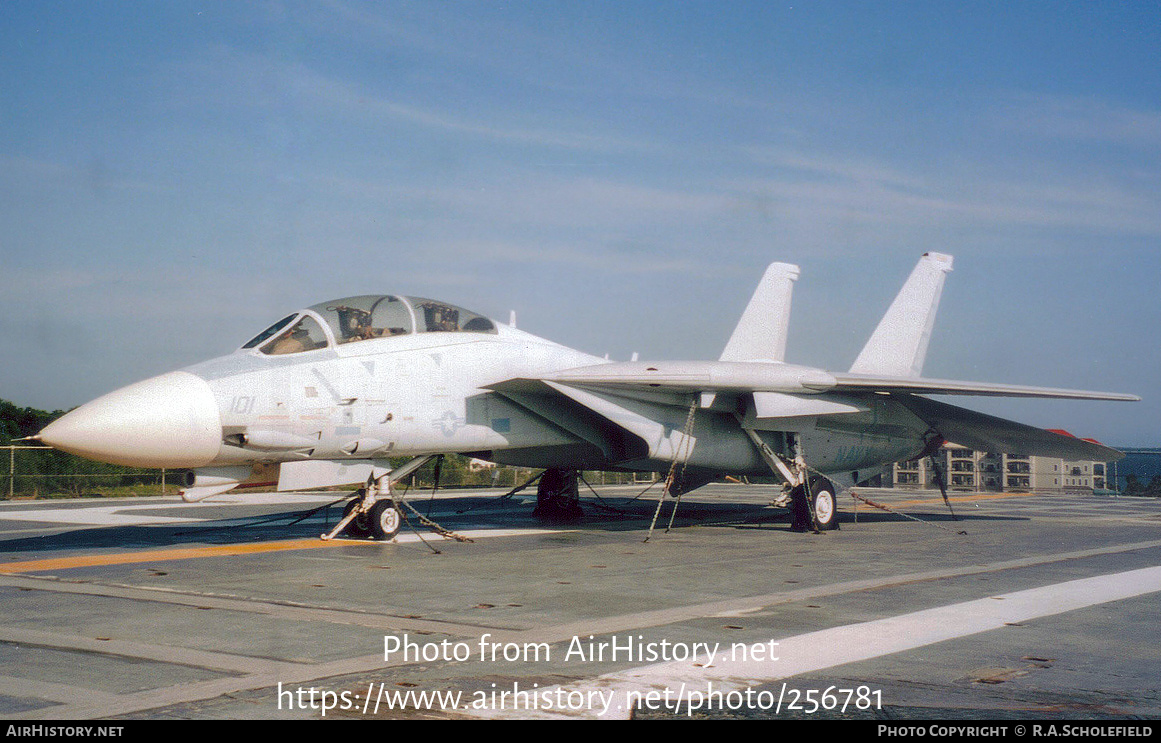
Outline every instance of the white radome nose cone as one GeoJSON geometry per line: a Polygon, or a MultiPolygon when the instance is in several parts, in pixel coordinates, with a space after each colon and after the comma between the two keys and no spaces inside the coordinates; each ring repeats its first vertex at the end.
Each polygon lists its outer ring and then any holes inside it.
{"type": "Polygon", "coordinates": [[[221,443],[221,422],[217,404],[209,384],[189,372],[172,372],[121,388],[83,405],[46,426],[38,436],[42,442],[58,449],[84,457],[114,464],[144,467],[198,467],[209,463],[217,456],[221,443]]]}

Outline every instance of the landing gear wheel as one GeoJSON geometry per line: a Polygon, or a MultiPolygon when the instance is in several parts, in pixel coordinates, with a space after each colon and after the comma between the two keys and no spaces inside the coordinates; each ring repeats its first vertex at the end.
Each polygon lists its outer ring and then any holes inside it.
{"type": "Polygon", "coordinates": [[[392,500],[384,499],[376,502],[369,511],[370,533],[375,540],[384,541],[394,538],[401,528],[403,519],[401,513],[392,500]]]}
{"type": "Polygon", "coordinates": [[[815,527],[820,531],[834,530],[839,528],[836,490],[832,482],[825,478],[816,476],[809,479],[809,489],[811,496],[815,527]]]}
{"type": "MultiPolygon", "coordinates": [[[[357,538],[365,538],[371,534],[371,524],[368,513],[364,512],[356,515],[346,527],[343,533],[350,537],[357,538]]],[[[343,516],[345,519],[354,510],[358,507],[364,497],[360,494],[355,497],[345,506],[343,516]]]]}
{"type": "Polygon", "coordinates": [[[791,490],[790,499],[791,530],[796,531],[808,531],[812,530],[823,531],[839,529],[836,492],[833,483],[824,477],[814,476],[809,479],[807,488],[799,486],[791,490]],[[806,495],[807,489],[810,494],[809,504],[806,495]]]}
{"type": "Polygon", "coordinates": [[[790,527],[793,532],[804,532],[812,529],[810,511],[805,494],[805,488],[800,485],[792,488],[789,494],[790,501],[789,506],[789,511],[791,522],[790,527]]]}

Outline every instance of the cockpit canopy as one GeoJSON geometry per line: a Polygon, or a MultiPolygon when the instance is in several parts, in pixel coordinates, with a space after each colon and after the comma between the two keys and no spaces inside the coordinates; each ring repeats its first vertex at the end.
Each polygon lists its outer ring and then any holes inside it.
{"type": "Polygon", "coordinates": [[[416,333],[445,332],[497,333],[492,320],[467,310],[426,298],[383,295],[363,295],[318,304],[282,319],[243,345],[241,349],[258,349],[262,354],[279,355],[316,350],[330,346],[416,333]]]}

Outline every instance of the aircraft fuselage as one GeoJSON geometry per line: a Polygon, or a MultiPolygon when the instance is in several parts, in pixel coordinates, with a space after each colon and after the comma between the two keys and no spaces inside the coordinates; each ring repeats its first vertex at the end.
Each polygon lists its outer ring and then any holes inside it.
{"type": "Polygon", "coordinates": [[[1102,445],[937,402],[924,395],[954,394],[1130,400],[1136,396],[923,378],[920,373],[950,256],[924,254],[849,372],[843,374],[783,362],[790,293],[798,267],[776,263],[767,270],[719,361],[611,362],[532,335],[459,307],[420,297],[364,295],[317,304],[282,318],[233,353],[125,387],[84,405],[46,427],[38,437],[55,448],[118,465],[195,469],[186,497],[199,498],[245,484],[276,482],[279,489],[351,484],[381,478],[394,457],[461,453],[503,464],[562,470],[598,469],[663,472],[679,464],[691,474],[680,487],[688,490],[719,476],[779,474],[788,485],[805,488],[819,472],[848,484],[877,467],[916,456],[947,439],[986,450],[1111,461],[1121,455],[1102,445]]]}

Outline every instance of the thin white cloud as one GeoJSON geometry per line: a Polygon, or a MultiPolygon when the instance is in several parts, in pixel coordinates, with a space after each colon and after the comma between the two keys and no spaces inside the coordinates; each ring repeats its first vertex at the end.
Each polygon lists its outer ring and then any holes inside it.
{"type": "Polygon", "coordinates": [[[743,148],[743,152],[757,164],[820,177],[834,178],[845,181],[908,188],[927,187],[928,179],[917,174],[905,172],[897,167],[862,156],[855,155],[843,157],[832,154],[811,153],[778,147],[761,146],[743,148]]]}
{"type": "Polygon", "coordinates": [[[547,225],[569,226],[581,230],[618,225],[644,226],[657,223],[672,224],[679,222],[687,225],[723,213],[729,203],[727,195],[712,191],[669,189],[583,176],[571,179],[530,175],[529,179],[506,184],[482,183],[480,188],[446,188],[422,191],[422,195],[460,213],[500,222],[518,222],[524,226],[547,225]]]}
{"type": "Polygon", "coordinates": [[[1083,96],[1020,95],[999,108],[997,125],[1008,130],[1036,136],[1119,145],[1134,148],[1147,148],[1154,151],[1161,146],[1161,111],[1128,107],[1109,100],[1083,96]]]}
{"type": "Polygon", "coordinates": [[[541,8],[530,6],[515,14],[498,5],[423,5],[421,13],[410,13],[407,8],[368,6],[335,0],[326,4],[324,13],[306,14],[303,27],[306,33],[318,33],[324,27],[340,30],[345,39],[358,38],[373,48],[401,49],[425,59],[425,64],[453,69],[464,66],[486,70],[488,76],[506,84],[573,97],[681,102],[708,107],[738,107],[751,110],[777,108],[767,97],[736,89],[688,68],[669,47],[641,43],[650,40],[629,28],[590,26],[583,21],[574,27],[540,23],[569,17],[567,9],[546,4],[541,8]]]}
{"type": "Polygon", "coordinates": [[[179,76],[192,82],[176,93],[175,100],[187,109],[214,109],[224,107],[252,108],[275,112],[289,106],[296,117],[321,122],[338,117],[372,128],[381,128],[380,121],[386,120],[428,130],[512,144],[597,152],[618,152],[651,148],[650,143],[585,130],[568,124],[555,128],[492,120],[483,115],[473,118],[409,102],[406,97],[370,87],[366,84],[322,73],[300,62],[218,46],[209,55],[180,64],[179,76]]]}
{"type": "Polygon", "coordinates": [[[105,159],[93,155],[86,163],[65,162],[51,159],[7,154],[0,154],[0,182],[22,190],[36,188],[80,190],[98,194],[108,191],[122,191],[143,192],[160,190],[158,184],[131,177],[121,172],[119,167],[112,165],[105,159]]]}
{"type": "MultiPolygon", "coordinates": [[[[712,267],[708,261],[680,254],[651,251],[637,251],[597,242],[565,241],[546,242],[535,240],[485,240],[463,238],[434,242],[419,246],[417,253],[422,254],[427,261],[441,262],[446,260],[469,261],[478,267],[499,264],[519,264],[527,274],[534,274],[536,265],[551,264],[579,269],[597,274],[606,271],[622,275],[629,274],[685,273],[696,274],[712,267]]],[[[403,274],[413,279],[423,274],[403,274]]]]}
{"type": "Polygon", "coordinates": [[[1013,180],[972,169],[942,171],[939,178],[860,158],[847,162],[830,154],[816,157],[806,153],[779,154],[768,159],[777,172],[769,177],[733,181],[732,187],[742,200],[765,205],[766,210],[783,215],[809,216],[820,222],[843,220],[891,228],[928,224],[989,229],[999,227],[1082,228],[1120,234],[1161,236],[1161,196],[1153,189],[1130,179],[1070,181],[1031,177],[1027,180],[1013,180]]]}

